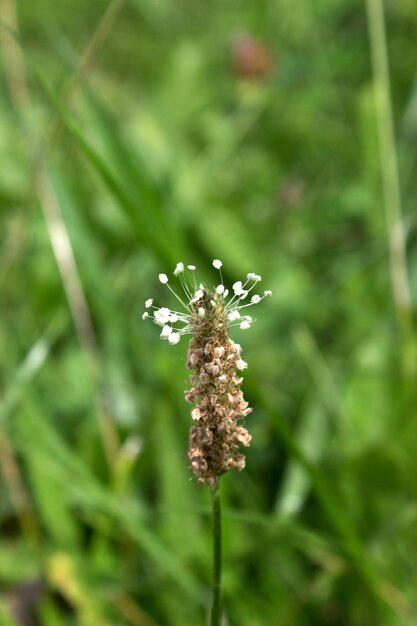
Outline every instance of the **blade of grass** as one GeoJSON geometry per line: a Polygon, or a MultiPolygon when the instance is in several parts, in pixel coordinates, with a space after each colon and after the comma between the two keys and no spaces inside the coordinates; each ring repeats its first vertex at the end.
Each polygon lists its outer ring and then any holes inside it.
{"type": "Polygon", "coordinates": [[[136,236],[143,246],[151,249],[167,266],[174,265],[177,261],[177,254],[172,248],[168,233],[162,233],[157,229],[150,228],[147,224],[145,218],[147,207],[138,206],[126,190],[123,184],[114,173],[100,154],[86,139],[82,131],[61,104],[42,72],[37,67],[33,66],[33,71],[51,104],[60,116],[65,127],[72,137],[86,159],[102,179],[134,227],[136,236]]]}
{"type": "Polygon", "coordinates": [[[152,411],[159,416],[155,423],[155,439],[158,443],[155,456],[157,468],[157,483],[160,487],[160,504],[162,511],[162,533],[169,545],[176,547],[177,553],[185,559],[197,558],[201,555],[204,542],[202,535],[202,530],[195,515],[195,509],[193,501],[193,484],[189,479],[185,450],[185,443],[180,447],[177,436],[178,428],[175,428],[175,417],[173,411],[167,403],[160,399],[152,411]],[[186,542],[182,541],[184,537],[188,538],[186,542]]]}
{"type": "MultiPolygon", "coordinates": [[[[103,384],[110,395],[122,393],[124,400],[123,405],[130,407],[125,412],[132,421],[136,415],[136,386],[135,375],[129,366],[130,346],[126,325],[126,313],[117,303],[118,296],[113,277],[110,273],[112,269],[106,262],[85,215],[86,203],[84,198],[77,200],[76,191],[62,172],[53,167],[51,171],[51,179],[57,194],[69,234],[73,242],[74,251],[91,305],[95,313],[96,321],[100,328],[100,356],[103,372],[103,384]]],[[[123,423],[123,416],[117,409],[117,403],[112,403],[113,412],[118,423],[123,423]]],[[[141,364],[139,359],[138,368],[141,364]]]]}
{"type": "Polygon", "coordinates": [[[382,612],[385,613],[387,608],[395,613],[398,608],[393,606],[388,596],[384,593],[383,586],[384,582],[371,560],[367,555],[361,542],[354,528],[350,523],[348,518],[343,514],[342,507],[336,501],[321,471],[306,456],[293,435],[285,419],[274,406],[259,384],[250,377],[250,384],[259,404],[263,407],[290,454],[294,456],[309,476],[320,504],[330,523],[339,538],[342,551],[358,573],[382,612]]]}
{"type": "Polygon", "coordinates": [[[137,545],[155,565],[196,601],[201,601],[201,588],[195,578],[177,555],[162,542],[146,520],[145,509],[140,499],[128,501],[124,500],[120,501],[95,479],[87,467],[76,453],[72,452],[59,435],[35,409],[36,404],[32,402],[29,410],[19,417],[18,424],[19,436],[15,443],[25,457],[29,455],[40,471],[49,474],[56,482],[69,502],[89,516],[93,524],[96,517],[107,516],[115,520],[127,535],[133,538],[137,545]]]}
{"type": "Polygon", "coordinates": [[[383,3],[382,0],[367,0],[366,3],[374,86],[380,161],[384,198],[390,265],[391,285],[398,322],[402,333],[402,347],[404,368],[409,377],[415,377],[416,369],[415,357],[416,349],[413,327],[412,311],[406,252],[406,237],[402,214],[400,181],[399,179],[397,150],[395,140],[387,46],[387,42],[383,3]]]}
{"type": "Polygon", "coordinates": [[[63,317],[59,316],[52,321],[42,337],[37,340],[30,349],[15,375],[13,382],[6,391],[5,395],[0,405],[0,427],[4,427],[24,394],[28,385],[32,382],[38,372],[44,365],[49,355],[53,345],[63,331],[64,323],[63,317]]]}
{"type": "Polygon", "coordinates": [[[36,183],[39,200],[44,216],[50,240],[69,306],[75,325],[80,344],[84,351],[92,378],[95,391],[95,398],[98,421],[102,439],[108,467],[112,467],[119,446],[117,429],[113,417],[106,408],[106,403],[103,397],[101,363],[95,331],[86,297],[74,255],[72,245],[56,194],[49,176],[47,170],[41,167],[37,172],[36,183]]]}

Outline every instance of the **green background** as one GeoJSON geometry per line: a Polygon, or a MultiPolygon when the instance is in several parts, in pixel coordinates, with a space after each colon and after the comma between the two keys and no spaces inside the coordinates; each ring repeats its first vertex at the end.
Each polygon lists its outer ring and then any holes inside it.
{"type": "Polygon", "coordinates": [[[274,295],[256,307],[257,323],[248,331],[232,330],[248,364],[243,391],[254,411],[245,422],[253,436],[244,472],[233,471],[223,478],[225,623],[231,626],[412,625],[417,623],[416,329],[412,318],[416,300],[417,4],[411,0],[276,1],[127,0],[99,1],[3,0],[0,4],[0,308],[0,623],[9,626],[195,626],[206,623],[210,604],[211,548],[210,493],[193,480],[186,456],[191,412],[183,397],[189,374],[185,367],[186,339],[174,347],[160,341],[157,326],[141,320],[144,300],[152,296],[163,307],[174,300],[156,278],[161,271],[171,275],[177,261],[196,264],[201,281],[218,284],[211,260],[220,257],[228,285],[255,271],[274,295]],[[258,42],[248,52],[268,59],[263,71],[251,76],[241,56],[244,41],[258,42]]]}

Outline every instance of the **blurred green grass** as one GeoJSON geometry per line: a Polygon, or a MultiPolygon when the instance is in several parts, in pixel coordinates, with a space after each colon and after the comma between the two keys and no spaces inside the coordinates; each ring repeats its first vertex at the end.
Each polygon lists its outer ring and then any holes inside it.
{"type": "Polygon", "coordinates": [[[171,272],[177,261],[197,264],[202,280],[215,281],[210,260],[221,257],[228,282],[255,270],[275,295],[258,311],[258,322],[242,340],[249,369],[245,377],[246,394],[254,411],[246,422],[254,437],[244,473],[230,473],[223,481],[225,549],[224,589],[227,623],[240,626],[411,625],[416,622],[416,421],[415,346],[416,258],[415,175],[417,6],[407,0],[385,3],[386,39],[378,0],[331,2],[170,3],[165,0],[53,4],[45,0],[27,3],[1,2],[0,114],[0,291],[2,318],[0,329],[0,624],[178,626],[205,624],[210,600],[211,549],[209,495],[192,480],[186,457],[190,412],[182,397],[188,379],[184,345],[169,348],[159,342],[155,327],[140,320],[145,298],[169,304],[156,275],[171,272]],[[270,61],[255,78],[237,55],[244,35],[255,38],[270,61]],[[402,211],[407,245],[398,238],[398,211],[402,211]],[[386,83],[384,52],[388,53],[391,84],[386,83]],[[404,275],[411,299],[401,300],[404,275]]]}

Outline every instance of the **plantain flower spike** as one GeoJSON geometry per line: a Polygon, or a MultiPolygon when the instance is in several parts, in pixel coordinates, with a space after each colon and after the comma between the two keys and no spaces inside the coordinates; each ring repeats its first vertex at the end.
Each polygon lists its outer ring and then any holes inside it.
{"type": "Polygon", "coordinates": [[[232,468],[244,469],[246,459],[239,449],[250,446],[251,436],[240,422],[252,411],[245,400],[241,388],[242,378],[239,373],[248,367],[241,355],[241,346],[230,338],[229,329],[237,325],[243,330],[248,330],[256,319],[243,313],[245,308],[252,307],[273,294],[270,290],[248,296],[261,280],[261,276],[253,273],[247,274],[246,282],[239,281],[233,284],[231,291],[224,286],[221,270],[222,262],[216,258],[212,264],[220,273],[220,283],[211,289],[201,284],[197,286],[194,265],[185,266],[181,261],[176,266],[173,273],[180,283],[184,293],[178,295],[170,285],[166,274],[159,274],[159,281],[168,287],[182,307],[180,311],[156,307],[151,299],[146,300],[142,319],[152,319],[161,329],[160,337],[172,345],[177,344],[183,335],[191,335],[187,355],[186,366],[193,372],[190,378],[191,387],[185,394],[186,400],[194,405],[191,414],[193,424],[190,430],[188,457],[193,471],[199,483],[213,486],[220,475],[232,468]],[[187,280],[187,274],[191,275],[192,281],[187,280]]]}

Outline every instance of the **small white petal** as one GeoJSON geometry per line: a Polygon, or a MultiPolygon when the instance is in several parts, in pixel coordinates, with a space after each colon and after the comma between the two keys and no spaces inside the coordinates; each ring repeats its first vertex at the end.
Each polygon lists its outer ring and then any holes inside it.
{"type": "Polygon", "coordinates": [[[151,307],[153,303],[153,299],[149,299],[145,301],[145,307],[147,308],[151,307]]]}
{"type": "Polygon", "coordinates": [[[243,289],[239,295],[241,297],[238,299],[244,299],[248,295],[248,291],[244,290],[243,289]]]}
{"type": "Polygon", "coordinates": [[[179,318],[177,317],[179,316],[173,313],[171,313],[169,317],[169,322],[173,323],[177,322],[179,318]]]}
{"type": "Polygon", "coordinates": [[[245,320],[242,323],[241,321],[240,328],[243,329],[249,329],[251,327],[251,323],[249,321],[245,320]]]}
{"type": "Polygon", "coordinates": [[[225,289],[223,284],[216,286],[216,290],[217,294],[221,295],[225,290],[225,289]]]}
{"type": "Polygon", "coordinates": [[[194,271],[196,268],[196,266],[192,265],[188,265],[187,268],[192,271],[194,271]]]}
{"type": "Polygon", "coordinates": [[[159,279],[162,284],[167,284],[168,282],[168,278],[166,274],[162,273],[160,274],[159,275],[159,279]]]}
{"type": "Polygon", "coordinates": [[[144,320],[148,318],[149,317],[149,313],[148,312],[144,312],[142,316],[142,320],[144,320]]]}
{"type": "Polygon", "coordinates": [[[222,261],[221,261],[217,259],[214,259],[212,265],[213,263],[213,265],[216,269],[220,269],[222,266],[222,261]]]}
{"type": "Polygon", "coordinates": [[[239,370],[243,370],[247,368],[247,364],[244,360],[240,359],[239,359],[236,364],[236,366],[239,370]]]}
{"type": "Polygon", "coordinates": [[[177,333],[173,332],[169,335],[168,339],[169,343],[173,345],[177,344],[180,340],[180,335],[177,333]]]}
{"type": "Polygon", "coordinates": [[[262,280],[261,276],[254,273],[248,273],[247,276],[248,280],[254,280],[252,281],[258,282],[262,280]]]}
{"type": "Polygon", "coordinates": [[[224,298],[226,298],[228,296],[229,292],[229,291],[230,290],[226,289],[223,294],[224,298]]]}
{"type": "Polygon", "coordinates": [[[198,310],[198,315],[201,319],[204,318],[205,314],[205,309],[201,307],[198,310]]]}
{"type": "Polygon", "coordinates": [[[252,295],[251,302],[256,304],[260,302],[261,298],[259,295],[254,295],[253,297],[252,295]]]}
{"type": "Polygon", "coordinates": [[[225,350],[223,346],[219,346],[214,349],[214,356],[217,358],[221,358],[223,355],[225,350]]]}
{"type": "Polygon", "coordinates": [[[268,297],[272,296],[272,292],[271,290],[267,290],[265,291],[264,292],[264,296],[268,297]]]}
{"type": "Polygon", "coordinates": [[[173,273],[174,273],[175,277],[176,276],[184,271],[184,265],[182,262],[178,262],[180,263],[177,263],[176,267],[173,273]]]}
{"type": "Polygon", "coordinates": [[[164,325],[161,332],[160,336],[165,339],[169,337],[173,331],[171,327],[167,325],[164,325]]]}
{"type": "Polygon", "coordinates": [[[222,383],[228,382],[226,381],[228,380],[226,375],[221,375],[220,377],[219,375],[218,381],[222,383]]]}

